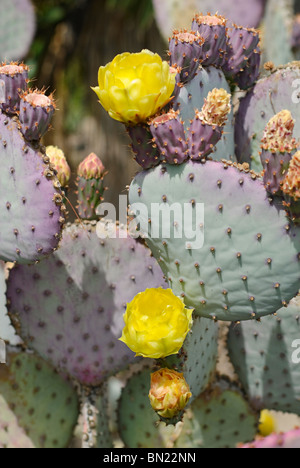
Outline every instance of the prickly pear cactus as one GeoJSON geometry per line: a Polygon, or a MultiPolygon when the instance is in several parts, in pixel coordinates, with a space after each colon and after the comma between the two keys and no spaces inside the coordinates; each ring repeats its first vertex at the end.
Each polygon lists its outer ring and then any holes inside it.
{"type": "MultiPolygon", "coordinates": [[[[50,162],[38,140],[33,142],[22,134],[22,125],[18,118],[18,110],[20,106],[20,86],[24,90],[27,85],[28,68],[20,65],[11,64],[0,67],[0,78],[9,93],[4,93],[0,118],[1,139],[0,150],[1,163],[0,188],[0,200],[3,207],[0,228],[0,259],[7,261],[15,261],[19,263],[30,263],[38,261],[56,249],[61,236],[61,228],[65,221],[64,214],[66,210],[63,204],[63,198],[59,182],[49,163],[50,162]]],[[[35,93],[31,91],[30,96],[42,96],[48,101],[52,101],[41,92],[35,93]]],[[[39,110],[39,105],[35,105],[35,110],[39,110]]],[[[36,119],[32,123],[35,128],[36,119]]]]}

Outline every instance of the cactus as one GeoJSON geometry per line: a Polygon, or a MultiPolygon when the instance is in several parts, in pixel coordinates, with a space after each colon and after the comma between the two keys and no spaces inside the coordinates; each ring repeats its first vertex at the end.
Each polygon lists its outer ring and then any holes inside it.
{"type": "MultiPolygon", "coordinates": [[[[56,249],[61,235],[61,229],[65,220],[64,215],[66,210],[63,204],[63,195],[58,181],[38,138],[34,144],[27,139],[27,133],[23,136],[18,128],[22,128],[22,124],[14,113],[20,108],[20,92],[27,84],[27,66],[11,64],[2,67],[2,79],[9,94],[4,93],[0,118],[1,138],[0,152],[2,165],[0,185],[0,198],[3,208],[0,229],[0,258],[5,261],[16,261],[20,263],[28,263],[38,261],[56,249]]],[[[33,125],[34,129],[28,124],[28,130],[35,131],[36,124],[34,119],[33,125]]],[[[39,95],[44,99],[49,100],[41,91],[39,95]]]]}
{"type": "Polygon", "coordinates": [[[35,448],[65,448],[71,439],[78,416],[78,398],[74,387],[65,379],[60,376],[44,361],[34,355],[12,351],[8,357],[8,367],[1,365],[0,376],[0,393],[3,399],[1,405],[5,411],[1,411],[0,422],[0,427],[7,426],[9,437],[7,442],[1,438],[0,445],[4,444],[8,446],[16,444],[16,436],[23,428],[35,448]],[[8,412],[9,407],[17,418],[18,426],[16,427],[16,422],[8,412]],[[7,407],[3,406],[5,400],[7,407]],[[13,427],[9,428],[12,422],[13,427]]]}
{"type": "Polygon", "coordinates": [[[35,33],[36,25],[34,7],[31,0],[2,0],[0,7],[0,16],[1,20],[0,33],[0,60],[19,60],[25,57],[28,52],[35,33]]]}
{"type": "Polygon", "coordinates": [[[240,440],[248,440],[253,438],[257,432],[258,420],[258,415],[245,400],[243,394],[236,385],[224,378],[219,377],[211,386],[194,401],[190,409],[190,413],[185,414],[183,429],[175,445],[176,448],[235,448],[240,440]]]}
{"type": "Polygon", "coordinates": [[[292,116],[295,120],[295,126],[294,135],[299,137],[300,131],[300,121],[297,117],[299,110],[299,63],[295,62],[277,69],[273,69],[270,75],[262,78],[258,81],[253,90],[250,90],[246,96],[242,98],[240,104],[235,121],[235,131],[236,153],[239,162],[246,162],[251,164],[252,169],[258,172],[262,171],[262,164],[259,154],[261,150],[261,141],[263,137],[265,128],[272,117],[283,110],[289,110],[292,116]]]}
{"type": "Polygon", "coordinates": [[[299,391],[299,364],[293,361],[292,357],[294,350],[292,346],[299,337],[299,315],[300,309],[299,300],[293,300],[288,307],[280,310],[273,316],[263,318],[260,323],[243,323],[231,327],[228,340],[228,347],[231,360],[252,404],[258,409],[264,408],[300,414],[299,391]]]}
{"type": "Polygon", "coordinates": [[[72,185],[71,172],[60,150],[51,148],[47,156],[39,143],[55,107],[51,97],[27,89],[27,68],[3,64],[2,112],[0,116],[3,167],[0,192],[5,208],[0,227],[0,257],[15,263],[5,270],[7,277],[6,299],[9,316],[18,336],[20,346],[11,348],[4,298],[5,284],[1,267],[0,296],[0,337],[6,339],[8,363],[0,366],[0,445],[18,447],[18,437],[23,446],[70,446],[70,437],[76,433],[71,445],[112,449],[122,443],[128,448],[219,448],[266,444],[297,445],[290,435],[254,441],[259,430],[266,435],[277,427],[263,427],[267,409],[299,414],[299,304],[296,299],[289,302],[299,291],[300,253],[299,127],[295,93],[287,100],[288,86],[293,87],[299,71],[298,63],[279,69],[257,82],[260,59],[259,32],[221,16],[202,12],[195,14],[191,30],[174,31],[169,44],[169,63],[150,51],[121,54],[105,67],[100,67],[97,87],[92,88],[111,117],[124,124],[130,138],[133,156],[142,168],[129,186],[128,226],[98,217],[110,207],[103,203],[105,167],[93,152],[78,166],[78,220],[63,227],[64,208],[54,211],[49,202],[60,205],[66,196],[60,185],[72,185]],[[40,240],[46,231],[51,248],[38,247],[38,256],[31,254],[40,241],[31,238],[26,247],[18,243],[29,220],[40,240]],[[27,206],[31,186],[26,179],[36,180],[39,171],[39,189],[49,184],[31,203],[27,213],[18,211],[20,200],[27,206]],[[223,363],[227,349],[235,374],[229,378],[224,375],[223,363]],[[236,88],[251,89],[239,103],[233,94],[236,88]],[[32,202],[40,224],[32,224],[32,202]],[[233,109],[238,109],[234,140],[233,109]],[[55,220],[48,226],[40,211],[55,220]],[[44,411],[45,406],[52,408],[55,400],[54,414],[44,411]],[[223,335],[227,326],[229,330],[226,344],[223,335]],[[235,162],[234,143],[239,162],[235,162]]]}
{"type": "Polygon", "coordinates": [[[253,28],[257,28],[264,14],[265,0],[255,0],[251,1],[251,5],[247,0],[235,0],[234,2],[227,0],[189,0],[182,4],[174,0],[165,0],[163,3],[158,0],[153,0],[153,4],[157,23],[164,38],[168,39],[173,29],[188,28],[190,24],[190,20],[196,11],[201,12],[216,11],[220,14],[230,19],[232,23],[238,24],[246,27],[253,28]]]}

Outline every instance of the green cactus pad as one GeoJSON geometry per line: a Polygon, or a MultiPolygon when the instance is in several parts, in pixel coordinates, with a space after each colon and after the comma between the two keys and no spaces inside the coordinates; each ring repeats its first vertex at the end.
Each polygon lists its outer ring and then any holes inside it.
{"type": "MultiPolygon", "coordinates": [[[[36,448],[66,448],[71,438],[77,421],[79,410],[79,404],[76,392],[72,385],[58,374],[42,359],[32,354],[20,353],[13,352],[8,355],[8,366],[0,365],[0,394],[16,416],[19,428],[23,428],[26,433],[36,448]]],[[[7,422],[7,415],[4,411],[4,421],[2,421],[2,411],[0,417],[0,426],[12,424],[16,427],[16,421],[10,416],[7,422]]],[[[13,440],[17,435],[8,427],[9,439],[5,444],[16,444],[13,440]]]]}
{"type": "Polygon", "coordinates": [[[204,318],[195,317],[192,329],[188,334],[183,346],[178,355],[169,357],[161,361],[161,367],[166,367],[171,368],[183,374],[190,388],[192,395],[190,402],[192,402],[199,394],[203,392],[212,379],[216,368],[218,351],[218,325],[204,318]]]}
{"type": "Polygon", "coordinates": [[[84,389],[82,397],[83,399],[81,412],[83,421],[83,448],[114,448],[109,426],[109,417],[108,404],[107,385],[105,382],[101,387],[94,389],[88,388],[84,389]]]}
{"type": "MultiPolygon", "coordinates": [[[[192,121],[195,117],[195,111],[196,109],[200,111],[209,92],[216,88],[223,88],[230,94],[230,89],[222,70],[213,67],[205,68],[200,67],[197,75],[188,84],[181,88],[179,94],[176,98],[173,106],[175,110],[180,110],[180,118],[184,121],[185,130],[190,127],[192,121]]],[[[210,155],[214,160],[220,160],[224,157],[229,160],[235,160],[234,137],[233,110],[231,110],[226,124],[224,127],[224,133],[221,139],[215,148],[215,152],[210,155]]]]}
{"type": "Polygon", "coordinates": [[[232,325],[228,339],[228,346],[230,358],[250,400],[257,409],[267,409],[292,413],[300,415],[300,367],[299,363],[300,353],[300,297],[291,301],[288,308],[283,308],[273,316],[263,318],[259,324],[255,322],[232,325]]]}
{"type": "Polygon", "coordinates": [[[178,448],[235,448],[238,443],[252,441],[257,433],[259,416],[249,405],[241,392],[237,386],[222,378],[211,386],[208,390],[195,400],[191,406],[190,411],[184,416],[184,425],[181,434],[174,445],[178,448]]]}
{"type": "Polygon", "coordinates": [[[20,338],[17,336],[15,330],[12,325],[9,318],[7,313],[6,302],[6,294],[5,296],[6,291],[5,270],[5,264],[0,261],[0,338],[6,342],[12,345],[16,345],[21,342],[20,338]]]}
{"type": "Polygon", "coordinates": [[[261,150],[261,143],[266,125],[273,116],[285,109],[289,110],[296,121],[295,125],[294,136],[297,140],[300,138],[300,121],[299,117],[300,95],[300,69],[299,62],[293,62],[284,67],[280,67],[269,76],[265,77],[258,81],[255,87],[241,100],[239,110],[236,116],[235,123],[235,137],[237,157],[239,162],[246,162],[250,163],[253,170],[259,172],[263,170],[259,153],[261,150]]]}
{"type": "Polygon", "coordinates": [[[159,428],[159,418],[151,407],[148,395],[150,388],[150,369],[145,369],[131,377],[123,390],[119,401],[118,412],[119,433],[124,443],[127,448],[159,448],[163,447],[163,438],[160,433],[159,428]]]}
{"type": "Polygon", "coordinates": [[[299,286],[300,258],[300,231],[291,227],[286,214],[280,205],[270,203],[262,183],[254,174],[243,172],[241,168],[232,167],[227,163],[209,161],[204,164],[189,162],[176,167],[169,165],[161,165],[152,170],[138,174],[131,185],[129,196],[132,210],[137,216],[137,221],[141,227],[141,233],[147,237],[146,241],[160,265],[175,295],[183,297],[186,305],[195,309],[196,315],[227,321],[249,320],[273,313],[297,294],[299,286]],[[153,209],[158,207],[162,209],[163,215],[153,209]],[[177,208],[174,215],[170,210],[172,206],[177,208]],[[204,210],[204,219],[201,213],[201,205],[204,210]],[[199,216],[196,224],[196,211],[199,216]]]}

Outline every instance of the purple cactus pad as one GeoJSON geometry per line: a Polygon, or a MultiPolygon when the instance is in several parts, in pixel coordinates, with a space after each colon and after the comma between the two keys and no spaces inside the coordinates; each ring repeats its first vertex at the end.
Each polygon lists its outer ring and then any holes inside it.
{"type": "Polygon", "coordinates": [[[148,249],[141,244],[127,236],[127,232],[111,223],[99,222],[69,225],[64,231],[60,247],[55,253],[37,265],[29,267],[19,265],[12,269],[7,287],[7,295],[10,305],[10,313],[14,323],[18,323],[21,335],[25,341],[45,359],[83,384],[97,386],[107,377],[127,367],[135,358],[134,353],[123,343],[119,341],[124,325],[123,316],[127,304],[140,292],[148,288],[166,287],[162,272],[148,249]],[[111,229],[116,231],[116,238],[110,238],[111,229]]]}
{"type": "Polygon", "coordinates": [[[150,128],[156,144],[161,154],[163,161],[172,164],[181,164],[188,159],[188,149],[185,132],[183,124],[178,117],[178,113],[171,111],[167,114],[165,114],[154,119],[151,123],[150,128]]]}
{"type": "Polygon", "coordinates": [[[0,106],[3,111],[9,114],[14,114],[19,111],[20,105],[20,93],[26,91],[28,86],[28,67],[23,64],[18,64],[13,62],[9,64],[3,64],[0,68],[0,106]]]}
{"type": "Polygon", "coordinates": [[[188,143],[190,158],[193,160],[200,160],[210,155],[214,150],[215,145],[219,142],[222,136],[223,132],[223,127],[215,125],[210,125],[204,122],[203,122],[197,114],[195,118],[192,122],[189,130],[188,139],[188,143]]]}
{"type": "Polygon", "coordinates": [[[249,29],[236,26],[233,29],[229,29],[228,33],[229,37],[227,45],[227,54],[226,61],[223,67],[223,70],[226,76],[233,78],[237,74],[243,71],[247,65],[250,57],[254,51],[258,52],[258,45],[260,40],[259,35],[257,31],[253,29],[249,29]]]}
{"type": "Polygon", "coordinates": [[[153,143],[152,139],[152,135],[148,126],[144,125],[140,125],[132,127],[127,127],[127,133],[129,134],[131,141],[131,148],[135,156],[134,156],[137,163],[145,170],[149,169],[156,166],[160,163],[160,154],[157,147],[153,143]]]}
{"type": "Polygon", "coordinates": [[[243,71],[238,73],[234,78],[234,80],[241,90],[246,90],[251,87],[255,84],[259,77],[260,70],[261,56],[261,52],[254,51],[250,56],[248,60],[247,65],[243,71]]]}
{"type": "Polygon", "coordinates": [[[27,92],[21,97],[20,108],[20,112],[19,116],[21,125],[21,130],[25,138],[29,141],[39,141],[45,133],[49,130],[51,120],[55,110],[55,105],[52,97],[48,97],[42,92],[27,92]]]}
{"type": "Polygon", "coordinates": [[[263,149],[262,150],[261,155],[261,159],[264,170],[264,184],[267,191],[274,195],[280,192],[283,182],[287,174],[292,156],[292,153],[287,152],[283,153],[276,153],[263,149]]]}
{"type": "Polygon", "coordinates": [[[213,65],[216,67],[221,67],[224,63],[226,53],[227,35],[226,20],[224,17],[217,15],[212,16],[210,15],[205,16],[201,14],[195,16],[192,23],[192,31],[198,31],[200,35],[206,40],[202,47],[202,55],[200,56],[201,64],[206,67],[213,65]]]}
{"type": "Polygon", "coordinates": [[[192,79],[196,75],[200,62],[200,58],[202,54],[202,47],[205,40],[200,36],[198,32],[193,31],[189,32],[175,31],[172,37],[169,41],[169,45],[170,65],[180,70],[179,76],[182,83],[186,83],[192,79]]]}

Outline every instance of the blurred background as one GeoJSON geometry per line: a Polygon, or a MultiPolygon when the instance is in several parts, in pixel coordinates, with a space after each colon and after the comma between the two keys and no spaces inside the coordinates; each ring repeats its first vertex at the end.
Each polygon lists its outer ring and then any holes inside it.
{"type": "Polygon", "coordinates": [[[63,149],[74,174],[73,181],[74,185],[77,165],[90,153],[94,152],[100,157],[109,173],[107,180],[108,190],[105,199],[117,205],[119,194],[123,193],[138,168],[130,156],[129,141],[123,125],[109,118],[97,101],[97,97],[89,87],[97,85],[98,68],[112,60],[114,56],[125,51],[136,52],[146,48],[158,53],[165,59],[169,36],[174,28],[189,27],[194,13],[198,11],[224,14],[234,22],[247,27],[260,27],[264,44],[264,61],[271,60],[277,65],[298,58],[300,39],[300,17],[296,15],[300,10],[300,0],[23,0],[0,0],[0,53],[2,60],[11,59],[18,60],[22,58],[30,67],[34,86],[48,89],[49,93],[54,92],[58,110],[53,121],[53,130],[48,133],[44,140],[45,145],[55,145],[63,149]],[[9,35],[5,30],[9,27],[9,35]]]}

